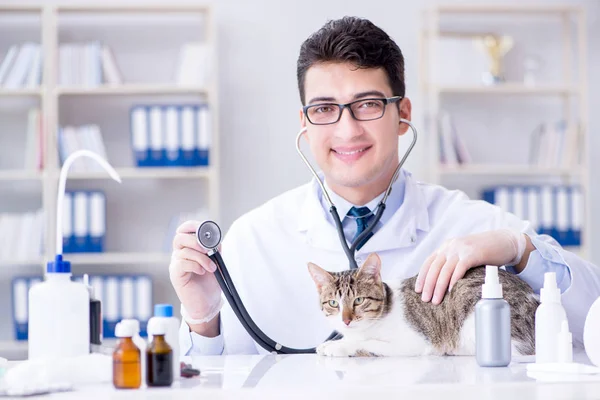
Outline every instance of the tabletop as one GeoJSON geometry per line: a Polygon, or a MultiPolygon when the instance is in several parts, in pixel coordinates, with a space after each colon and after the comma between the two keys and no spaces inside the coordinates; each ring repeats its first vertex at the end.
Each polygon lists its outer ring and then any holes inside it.
{"type": "MultiPolygon", "coordinates": [[[[301,399],[364,399],[374,396],[406,396],[410,398],[469,399],[504,399],[514,396],[530,399],[600,399],[600,375],[574,375],[550,373],[531,374],[526,368],[525,360],[515,360],[506,368],[483,368],[478,366],[474,357],[354,358],[333,358],[310,355],[261,356],[257,355],[191,357],[186,360],[201,371],[200,376],[175,382],[171,388],[143,388],[136,390],[115,390],[111,383],[82,385],[69,392],[53,393],[43,397],[48,398],[80,399],[161,398],[259,399],[272,398],[301,399]]],[[[576,352],[574,360],[589,364],[585,354],[576,352]]]]}

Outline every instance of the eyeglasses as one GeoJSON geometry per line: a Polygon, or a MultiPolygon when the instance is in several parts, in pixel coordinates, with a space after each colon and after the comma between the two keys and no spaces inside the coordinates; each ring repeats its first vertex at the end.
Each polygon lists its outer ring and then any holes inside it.
{"type": "Polygon", "coordinates": [[[323,103],[308,105],[303,107],[303,111],[310,123],[314,125],[327,125],[337,123],[341,118],[343,110],[347,108],[354,119],[360,121],[367,121],[379,119],[383,117],[387,105],[399,101],[404,97],[400,96],[386,98],[370,98],[357,100],[346,104],[323,103]]]}

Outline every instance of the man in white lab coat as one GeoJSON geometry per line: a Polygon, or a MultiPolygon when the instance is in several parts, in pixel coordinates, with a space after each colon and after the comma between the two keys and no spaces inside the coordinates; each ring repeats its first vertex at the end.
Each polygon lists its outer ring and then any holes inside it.
{"type": "MultiPolygon", "coordinates": [[[[302,44],[297,71],[302,108],[300,118],[312,154],[321,170],[321,176],[342,220],[346,239],[351,243],[363,225],[369,224],[399,162],[398,143],[409,128],[400,119],[411,120],[411,101],[405,96],[404,61],[400,49],[387,34],[366,19],[344,18],[326,24],[302,44]]],[[[528,222],[485,202],[470,200],[461,192],[418,182],[404,169],[393,185],[386,209],[373,234],[357,251],[356,260],[359,265],[374,251],[382,258],[382,279],[418,277],[415,289],[425,301],[440,302],[448,289],[472,267],[486,264],[503,266],[520,277],[539,293],[546,272],[555,272],[575,344],[581,345],[585,316],[591,304],[600,294],[600,268],[563,249],[551,237],[537,235],[528,222]]],[[[316,289],[306,267],[310,261],[333,272],[348,269],[348,263],[322,192],[315,179],[307,184],[282,194],[236,220],[226,235],[222,248],[223,257],[246,307],[258,326],[268,335],[288,347],[314,347],[328,337],[330,330],[320,309],[316,289]]],[[[190,221],[180,226],[174,239],[170,273],[171,281],[182,304],[181,354],[234,354],[264,352],[245,331],[227,304],[222,307],[221,292],[213,273],[216,267],[197,243],[194,234],[200,222],[190,221]]]]}

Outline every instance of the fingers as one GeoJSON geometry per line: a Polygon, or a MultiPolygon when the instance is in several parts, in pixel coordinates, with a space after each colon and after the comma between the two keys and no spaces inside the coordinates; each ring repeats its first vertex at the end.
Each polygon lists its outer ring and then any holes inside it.
{"type": "Polygon", "coordinates": [[[417,293],[421,293],[423,289],[423,285],[429,269],[431,265],[436,258],[437,257],[437,253],[433,253],[433,254],[429,256],[422,266],[415,283],[415,290],[417,293]]]}
{"type": "Polygon", "coordinates": [[[458,262],[458,256],[452,256],[447,259],[445,263],[442,267],[440,271],[439,275],[435,284],[435,288],[433,293],[432,302],[434,304],[440,304],[445,295],[445,294],[458,262]]]}
{"type": "Polygon", "coordinates": [[[428,302],[431,300],[436,284],[440,271],[446,262],[446,257],[443,253],[438,255],[429,268],[424,283],[421,297],[423,301],[428,302]]]}
{"type": "Polygon", "coordinates": [[[190,248],[202,253],[206,253],[208,251],[198,243],[197,239],[195,234],[185,233],[177,233],[173,240],[173,252],[185,248],[190,248]]]}
{"type": "MultiPolygon", "coordinates": [[[[195,262],[202,271],[211,272],[211,273],[216,270],[216,266],[210,258],[205,254],[199,252],[188,247],[173,251],[173,257],[176,263],[180,260],[185,260],[195,262]]],[[[205,272],[200,272],[200,270],[196,268],[191,268],[186,263],[181,264],[185,264],[186,268],[190,268],[191,269],[182,272],[193,272],[201,275],[205,272]]]]}
{"type": "Polygon", "coordinates": [[[456,266],[452,275],[450,282],[450,289],[451,291],[455,283],[462,278],[463,278],[466,272],[471,266],[467,263],[463,261],[459,261],[456,266]]]}
{"type": "Polygon", "coordinates": [[[190,220],[183,223],[177,228],[176,233],[193,233],[195,234],[198,228],[201,224],[202,222],[200,221],[190,220]]]}

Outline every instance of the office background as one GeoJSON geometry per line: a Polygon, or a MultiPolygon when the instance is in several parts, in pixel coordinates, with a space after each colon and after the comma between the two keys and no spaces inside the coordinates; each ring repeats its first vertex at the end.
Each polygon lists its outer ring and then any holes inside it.
{"type": "MultiPolygon", "coordinates": [[[[178,179],[128,179],[120,186],[108,180],[79,180],[69,183],[69,190],[101,190],[106,196],[106,250],[113,253],[141,254],[145,252],[167,254],[169,225],[180,212],[192,213],[206,206],[210,189],[218,190],[219,220],[225,229],[239,216],[275,196],[308,181],[311,177],[293,147],[298,128],[300,104],[296,79],[296,62],[301,43],[329,19],[352,15],[368,18],[385,30],[397,41],[405,56],[407,95],[413,102],[413,119],[422,136],[405,166],[419,179],[429,180],[431,157],[427,147],[426,98],[419,85],[422,69],[419,37],[423,27],[423,11],[438,3],[433,1],[305,1],[301,2],[224,0],[203,3],[180,0],[178,4],[207,4],[213,8],[216,37],[218,113],[218,183],[211,187],[202,178],[178,179]]],[[[153,95],[69,97],[60,100],[58,119],[61,125],[99,124],[107,144],[107,154],[108,160],[116,166],[132,166],[120,158],[131,158],[130,150],[126,148],[131,138],[118,136],[128,134],[129,108],[137,104],[154,104],[189,101],[191,96],[176,94],[162,97],[153,95]]],[[[600,120],[596,111],[600,106],[598,70],[600,66],[600,3],[594,0],[564,1],[503,1],[502,4],[561,5],[581,6],[587,14],[586,34],[588,124],[589,171],[596,171],[600,166],[600,120]]],[[[120,52],[118,48],[135,49],[141,36],[122,29],[118,35],[112,35],[99,24],[98,32],[113,41],[116,61],[136,57],[144,62],[128,73],[139,79],[152,79],[152,69],[166,77],[178,52],[172,49],[144,54],[144,49],[166,37],[178,37],[183,41],[186,37],[167,25],[164,29],[140,28],[145,34],[139,52],[130,55],[120,52]]],[[[168,280],[168,254],[160,260],[151,262],[121,261],[96,264],[88,260],[82,265],[74,264],[74,274],[113,275],[117,274],[150,275],[153,280],[153,301],[158,302],[177,302],[168,280]]],[[[539,104],[524,97],[504,98],[499,104],[488,98],[478,101],[459,96],[449,108],[459,111],[463,107],[474,120],[487,121],[498,106],[498,120],[527,121],[530,128],[534,117],[541,122],[558,120],[552,115],[529,115],[539,104]]],[[[31,275],[41,272],[39,265],[11,265],[9,256],[0,266],[0,341],[12,341],[14,334],[11,324],[11,279],[16,275],[31,275]]],[[[42,206],[39,183],[4,181],[0,183],[0,212],[21,212],[34,211],[42,206]]],[[[0,155],[8,157],[12,134],[25,129],[28,104],[16,99],[0,99],[0,155]]],[[[592,232],[590,260],[600,264],[600,250],[597,245],[600,231],[600,188],[591,172],[588,200],[592,210],[585,224],[592,232]]],[[[13,40],[12,32],[28,35],[5,16],[0,16],[0,44],[2,56],[13,40]]],[[[506,146],[507,160],[529,142],[526,138],[524,143],[506,146]]],[[[128,5],[166,5],[162,2],[131,0],[128,5]]],[[[469,148],[473,156],[490,153],[490,147],[469,148]]],[[[91,4],[87,1],[71,0],[58,3],[73,6],[91,4]]],[[[555,42],[539,42],[538,50],[555,47],[555,42]]],[[[10,5],[30,4],[25,1],[5,2],[10,5]]],[[[541,71],[553,70],[552,60],[541,71]]],[[[495,177],[489,184],[501,184],[502,180],[495,177]]],[[[516,72],[507,63],[507,73],[516,72]]],[[[493,125],[494,135],[503,135],[493,125]]],[[[63,39],[68,42],[70,38],[67,30],[63,39]]],[[[484,4],[493,2],[479,1],[469,4],[484,4]]],[[[470,181],[468,177],[452,178],[470,181]]],[[[445,4],[461,4],[458,0],[445,4]]],[[[536,178],[528,176],[528,184],[536,178]]]]}

